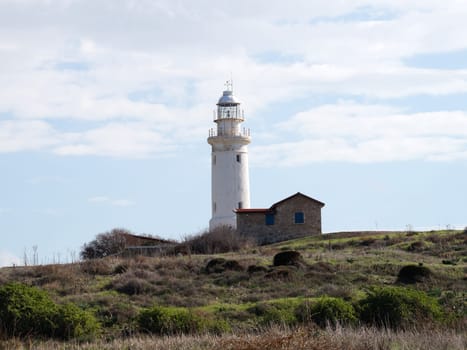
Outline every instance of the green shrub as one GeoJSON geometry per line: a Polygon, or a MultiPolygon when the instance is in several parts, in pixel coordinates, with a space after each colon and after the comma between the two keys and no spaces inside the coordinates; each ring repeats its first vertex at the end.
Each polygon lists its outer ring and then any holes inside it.
{"type": "Polygon", "coordinates": [[[99,325],[94,316],[80,309],[75,304],[68,304],[60,306],[53,302],[47,293],[37,288],[18,283],[11,283],[0,287],[0,328],[7,337],[12,337],[39,336],[61,338],[66,339],[76,337],[91,337],[98,331],[99,325]]]}
{"type": "Polygon", "coordinates": [[[442,315],[441,309],[436,299],[429,297],[425,292],[399,287],[381,287],[372,289],[364,299],[360,301],[359,306],[360,319],[364,322],[368,324],[380,327],[388,327],[396,329],[401,328],[406,328],[409,326],[415,326],[439,320],[442,315]]]}
{"type": "Polygon", "coordinates": [[[176,307],[169,307],[155,306],[148,309],[144,309],[140,314],[138,318],[138,323],[141,330],[146,332],[159,334],[160,335],[166,335],[186,333],[194,333],[203,330],[203,321],[200,317],[196,315],[190,310],[186,308],[176,307]]]}
{"type": "Polygon", "coordinates": [[[248,309],[248,313],[249,312],[259,317],[259,323],[263,325],[280,324],[291,325],[295,324],[297,320],[295,313],[295,305],[291,303],[281,302],[261,302],[248,309]]]}
{"type": "Polygon", "coordinates": [[[313,321],[320,326],[323,327],[329,324],[334,326],[337,324],[349,324],[354,323],[357,319],[354,307],[348,302],[341,298],[325,296],[310,304],[309,302],[304,302],[296,310],[297,318],[303,322],[313,321]]]}
{"type": "Polygon", "coordinates": [[[54,320],[57,313],[57,306],[44,291],[18,283],[10,283],[0,287],[0,328],[4,331],[6,336],[14,336],[39,335],[52,336],[56,328],[54,320]]]}
{"type": "Polygon", "coordinates": [[[58,337],[65,339],[75,338],[86,339],[92,338],[99,330],[100,326],[95,317],[87,311],[81,309],[73,303],[67,303],[58,307],[58,311],[55,319],[57,328],[56,333],[58,337]]]}

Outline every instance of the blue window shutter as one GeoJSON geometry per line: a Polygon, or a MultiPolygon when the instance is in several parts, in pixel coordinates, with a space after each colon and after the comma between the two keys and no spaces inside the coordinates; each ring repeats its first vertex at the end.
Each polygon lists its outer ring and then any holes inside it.
{"type": "Polygon", "coordinates": [[[303,224],[304,222],[304,213],[302,212],[296,212],[295,215],[295,224],[303,224]]]}
{"type": "Polygon", "coordinates": [[[265,221],[266,225],[274,225],[275,221],[275,218],[273,213],[267,213],[265,216],[265,221]]]}

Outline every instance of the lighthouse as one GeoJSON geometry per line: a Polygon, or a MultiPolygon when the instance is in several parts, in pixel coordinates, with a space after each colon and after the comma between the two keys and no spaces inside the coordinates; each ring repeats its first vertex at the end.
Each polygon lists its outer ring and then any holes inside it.
{"type": "Polygon", "coordinates": [[[209,130],[208,143],[212,146],[211,161],[211,194],[212,216],[209,225],[211,230],[217,227],[224,226],[236,227],[235,209],[250,208],[248,153],[247,145],[251,142],[249,129],[242,128],[241,124],[244,120],[244,114],[240,107],[240,101],[234,96],[232,81],[227,81],[225,90],[217,103],[217,108],[214,112],[214,120],[216,127],[209,130]]]}

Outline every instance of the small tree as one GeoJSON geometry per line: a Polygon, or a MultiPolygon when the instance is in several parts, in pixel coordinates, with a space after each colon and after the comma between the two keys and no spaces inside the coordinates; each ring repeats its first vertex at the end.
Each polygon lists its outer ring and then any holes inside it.
{"type": "Polygon", "coordinates": [[[98,234],[94,240],[88,243],[84,244],[80,253],[81,258],[86,260],[91,259],[102,258],[107,256],[116,254],[120,253],[124,250],[126,242],[125,236],[132,233],[129,231],[124,229],[120,229],[116,228],[118,229],[113,229],[109,232],[102,233],[98,234]]]}

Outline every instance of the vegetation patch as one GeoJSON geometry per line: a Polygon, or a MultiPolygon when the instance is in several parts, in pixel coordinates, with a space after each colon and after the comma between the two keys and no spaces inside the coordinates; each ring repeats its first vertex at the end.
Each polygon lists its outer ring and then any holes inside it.
{"type": "Polygon", "coordinates": [[[253,243],[245,237],[241,236],[233,229],[231,227],[223,226],[210,231],[203,232],[197,235],[189,236],[180,244],[175,248],[177,252],[189,254],[216,254],[239,251],[239,250],[250,247],[253,243]]]}
{"type": "Polygon", "coordinates": [[[442,311],[436,299],[428,296],[425,292],[401,287],[377,287],[369,291],[367,296],[359,302],[360,319],[367,324],[382,327],[398,328],[405,329],[409,327],[415,327],[439,321],[442,317],[442,311]]]}
{"type": "Polygon", "coordinates": [[[258,265],[250,265],[249,267],[248,265],[247,271],[249,274],[262,273],[266,273],[268,270],[269,269],[264,266],[258,265]]]}
{"type": "Polygon", "coordinates": [[[92,337],[99,329],[99,325],[94,316],[87,312],[82,310],[75,305],[70,303],[63,305],[59,305],[55,304],[45,291],[18,283],[10,283],[0,287],[0,328],[7,337],[22,337],[39,336],[52,337],[66,339],[78,337],[92,337]]]}
{"type": "Polygon", "coordinates": [[[288,266],[278,266],[270,268],[264,277],[268,279],[279,280],[289,280],[295,278],[297,274],[297,269],[294,265],[290,265],[288,266]]]}
{"type": "Polygon", "coordinates": [[[138,317],[138,324],[141,331],[161,335],[186,334],[209,332],[221,333],[230,330],[229,325],[223,320],[216,320],[212,318],[210,314],[203,314],[195,313],[192,309],[177,307],[152,306],[154,307],[142,310],[138,317]]]}
{"type": "Polygon", "coordinates": [[[255,315],[258,319],[258,323],[261,325],[270,325],[274,324],[285,325],[292,325],[297,323],[297,319],[295,313],[296,304],[292,301],[288,300],[283,300],[279,302],[260,302],[256,304],[252,307],[248,309],[248,312],[255,315]]]}
{"type": "Polygon", "coordinates": [[[242,271],[245,269],[235,260],[229,260],[222,258],[214,258],[216,259],[211,259],[207,264],[205,268],[205,270],[208,274],[211,273],[221,273],[228,270],[231,271],[242,271]]]}
{"type": "Polygon", "coordinates": [[[124,274],[111,283],[107,288],[116,290],[117,291],[131,296],[132,295],[146,294],[151,292],[155,290],[155,287],[149,282],[145,279],[134,276],[130,274],[124,274]]]}
{"type": "MultiPolygon", "coordinates": [[[[35,309],[33,320],[22,332],[20,327],[11,327],[7,332],[4,325],[20,324],[20,318],[10,322],[7,314],[0,315],[0,335],[8,339],[29,337],[34,343],[39,338],[85,338],[87,334],[103,334],[98,339],[125,339],[129,336],[145,337],[140,322],[140,313],[155,304],[168,308],[185,310],[196,320],[194,329],[204,332],[221,333],[231,328],[245,338],[268,326],[313,327],[312,332],[325,332],[326,328],[315,328],[311,310],[317,303],[316,297],[334,297],[353,304],[356,311],[356,317],[370,327],[388,323],[399,332],[411,331],[418,332],[413,326],[424,325],[442,333],[448,328],[465,330],[466,311],[465,302],[466,245],[467,237],[462,231],[432,231],[413,234],[384,232],[349,233],[307,237],[282,243],[252,248],[242,248],[242,252],[211,255],[181,254],[155,257],[141,256],[126,257],[116,256],[87,260],[70,264],[58,264],[43,266],[19,266],[0,269],[0,289],[11,283],[38,287],[50,301],[47,307],[35,309]],[[425,299],[412,296],[399,280],[401,293],[384,299],[382,291],[375,298],[373,290],[394,284],[402,267],[420,265],[431,271],[428,277],[415,277],[417,288],[426,291],[429,296],[428,307],[425,299]],[[299,252],[306,261],[306,266],[284,265],[271,267],[275,254],[291,250],[299,252]],[[406,247],[415,242],[427,243],[422,250],[408,251],[406,247]],[[296,310],[307,299],[308,308],[300,320],[296,310]],[[372,239],[373,243],[366,245],[360,241],[372,239]],[[334,243],[340,245],[342,250],[333,250],[334,243]],[[393,309],[396,316],[387,316],[393,309]],[[83,318],[92,317],[89,322],[83,318]]],[[[34,307],[26,307],[18,315],[26,318],[34,307]]],[[[56,346],[62,349],[79,343],[73,340],[56,346]]],[[[92,348],[112,348],[102,342],[92,348]]],[[[191,332],[182,327],[174,333],[191,332]]],[[[332,326],[334,317],[324,317],[332,326]]],[[[326,312],[316,310],[316,315],[322,315],[326,312]]],[[[3,348],[18,348],[11,344],[3,348]]],[[[35,347],[35,343],[24,347],[35,347]]]]}
{"type": "Polygon", "coordinates": [[[296,310],[296,314],[298,319],[303,322],[307,322],[312,321],[322,327],[330,325],[334,327],[338,325],[352,324],[356,322],[357,318],[355,310],[352,304],[346,301],[341,298],[324,296],[312,302],[306,301],[301,304],[296,310]]]}

